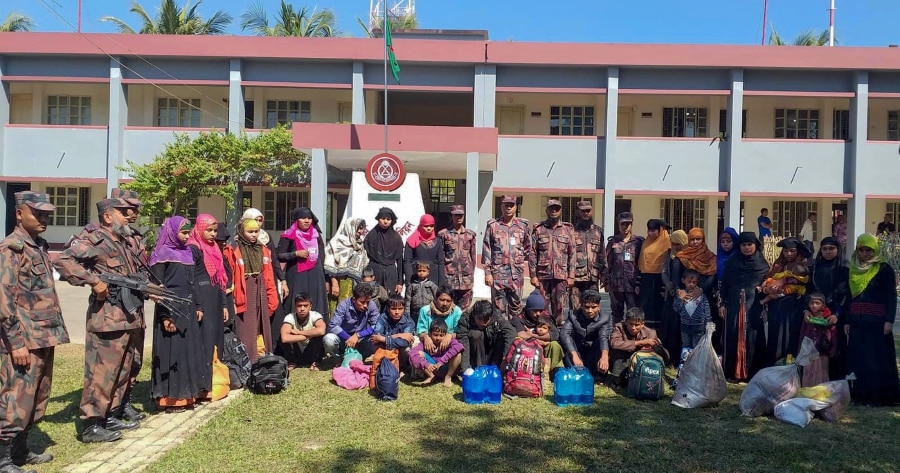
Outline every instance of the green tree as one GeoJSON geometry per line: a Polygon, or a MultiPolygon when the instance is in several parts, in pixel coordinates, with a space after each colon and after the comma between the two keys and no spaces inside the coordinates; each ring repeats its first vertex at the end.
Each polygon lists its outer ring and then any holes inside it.
{"type": "MultiPolygon", "coordinates": [[[[390,22],[391,26],[391,31],[417,29],[418,27],[418,23],[415,15],[403,15],[398,17],[392,17],[390,22]]],[[[361,18],[357,17],[357,21],[364,32],[365,36],[371,38],[375,37],[374,30],[382,29],[383,25],[383,20],[378,20],[373,29],[370,29],[368,25],[361,18]]]]}
{"type": "Polygon", "coordinates": [[[311,10],[304,6],[297,9],[291,4],[281,0],[280,9],[276,17],[274,26],[270,26],[267,12],[261,3],[253,4],[241,17],[241,31],[249,30],[258,36],[322,37],[328,37],[341,36],[336,27],[336,17],[330,9],[315,9],[311,10]]]}
{"type": "MultiPolygon", "coordinates": [[[[206,21],[197,10],[203,0],[198,0],[192,7],[190,0],[181,9],[176,5],[174,0],[161,0],[158,15],[153,19],[139,2],[134,1],[129,11],[135,14],[140,18],[141,26],[137,32],[142,34],[171,34],[194,35],[217,35],[224,34],[228,25],[232,23],[232,17],[226,12],[222,10],[217,11],[206,21]]],[[[136,31],[123,20],[110,16],[103,16],[100,21],[113,23],[120,33],[134,34],[136,31]]]]}
{"type": "Polygon", "coordinates": [[[7,16],[5,20],[0,26],[0,32],[25,32],[30,31],[35,27],[35,23],[33,19],[25,15],[14,12],[10,12],[7,16]]]}
{"type": "MultiPolygon", "coordinates": [[[[770,45],[781,46],[789,45],[794,46],[827,46],[829,42],[829,31],[825,30],[819,33],[813,30],[803,30],[793,41],[787,42],[782,39],[773,26],[771,35],[770,35],[768,43],[770,45]]],[[[838,43],[836,39],[834,43],[838,43]]]]}
{"type": "Polygon", "coordinates": [[[202,133],[194,139],[183,133],[176,133],[174,142],[167,144],[164,150],[149,163],[139,165],[131,161],[119,169],[132,176],[134,180],[121,186],[139,193],[143,204],[142,215],[145,224],[173,215],[184,215],[190,206],[201,197],[221,196],[224,200],[229,213],[236,208],[236,196],[241,196],[242,182],[251,182],[274,186],[285,183],[307,182],[309,177],[309,163],[307,154],[293,148],[291,132],[282,126],[252,137],[243,133],[239,135],[214,131],[202,133]]]}

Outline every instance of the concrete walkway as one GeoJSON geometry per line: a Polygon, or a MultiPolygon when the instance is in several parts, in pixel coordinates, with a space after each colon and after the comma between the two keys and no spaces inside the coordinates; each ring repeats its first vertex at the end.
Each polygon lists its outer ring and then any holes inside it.
{"type": "Polygon", "coordinates": [[[99,445],[76,462],[66,467],[62,471],[68,473],[87,473],[138,472],[142,471],[157,461],[170,450],[181,444],[191,435],[215,416],[244,391],[242,390],[231,391],[228,397],[216,402],[204,404],[194,409],[175,414],[160,413],[148,416],[139,429],[123,432],[123,438],[119,441],[99,445]]]}

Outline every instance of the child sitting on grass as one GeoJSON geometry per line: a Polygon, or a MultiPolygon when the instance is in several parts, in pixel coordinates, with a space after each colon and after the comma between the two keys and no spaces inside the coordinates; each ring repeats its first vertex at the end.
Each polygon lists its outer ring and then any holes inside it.
{"type": "Polygon", "coordinates": [[[433,355],[428,353],[424,350],[424,344],[419,344],[412,348],[410,355],[410,362],[413,368],[423,371],[426,377],[422,384],[427,385],[432,383],[436,377],[443,377],[445,387],[451,387],[453,378],[462,360],[463,345],[457,340],[451,338],[445,349],[441,349],[444,338],[448,336],[448,327],[445,321],[439,319],[433,321],[429,328],[429,336],[438,348],[433,355]]]}
{"type": "Polygon", "coordinates": [[[389,297],[386,310],[379,318],[375,325],[374,332],[371,339],[375,348],[384,348],[388,350],[398,350],[401,368],[408,365],[408,352],[416,338],[413,334],[415,327],[413,320],[405,311],[405,304],[402,296],[395,294],[389,297]]]}

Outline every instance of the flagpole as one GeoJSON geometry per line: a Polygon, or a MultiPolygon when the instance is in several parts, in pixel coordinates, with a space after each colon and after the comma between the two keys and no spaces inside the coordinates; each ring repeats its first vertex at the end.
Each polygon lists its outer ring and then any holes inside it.
{"type": "Polygon", "coordinates": [[[384,43],[384,96],[383,100],[384,112],[384,152],[388,153],[388,46],[387,42],[388,34],[386,29],[390,27],[388,16],[387,0],[383,0],[383,19],[382,28],[384,43]]]}
{"type": "Polygon", "coordinates": [[[835,0],[831,0],[829,12],[830,12],[829,27],[829,46],[834,46],[834,29],[835,7],[835,0]]]}
{"type": "Polygon", "coordinates": [[[764,0],[763,18],[762,31],[761,45],[765,45],[766,43],[767,16],[768,6],[768,0],[764,0]]]}

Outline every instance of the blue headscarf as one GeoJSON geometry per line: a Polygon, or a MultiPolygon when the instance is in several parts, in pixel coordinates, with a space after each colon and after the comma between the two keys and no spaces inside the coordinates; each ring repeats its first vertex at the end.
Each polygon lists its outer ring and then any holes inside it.
{"type": "Polygon", "coordinates": [[[731,250],[726,252],[717,240],[717,274],[719,280],[721,281],[724,273],[725,265],[729,258],[735,254],[739,248],[738,242],[739,234],[733,227],[726,227],[723,231],[718,240],[720,240],[722,234],[726,234],[730,235],[733,241],[733,246],[731,250]]]}

